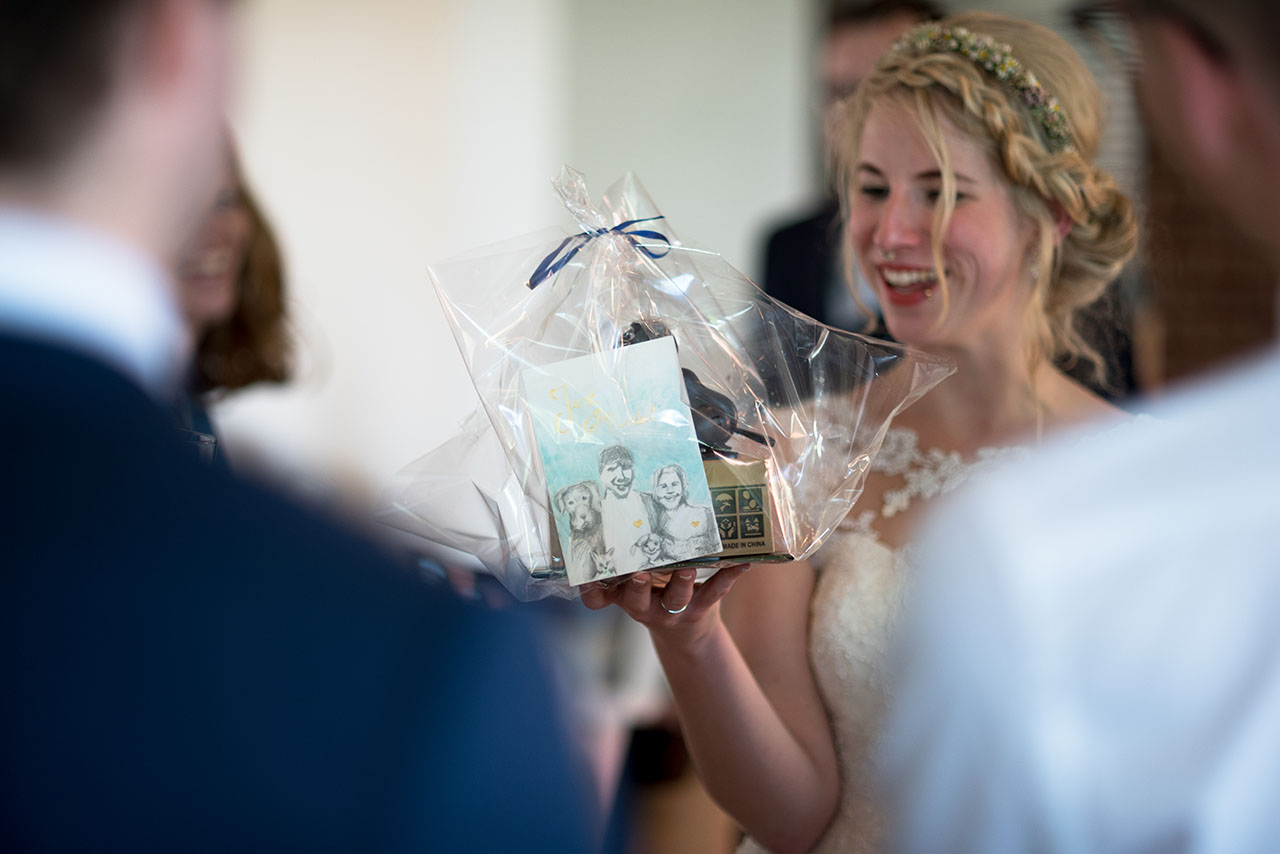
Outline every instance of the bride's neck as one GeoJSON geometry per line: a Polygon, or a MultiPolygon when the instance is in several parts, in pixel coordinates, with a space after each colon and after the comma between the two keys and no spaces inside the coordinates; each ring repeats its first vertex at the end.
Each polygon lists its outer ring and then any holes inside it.
{"type": "Polygon", "coordinates": [[[956,363],[956,371],[906,412],[905,420],[922,435],[932,439],[931,445],[971,452],[981,447],[1033,440],[1041,430],[1043,411],[1039,389],[1047,377],[1043,370],[1037,370],[1034,383],[1025,357],[1017,353],[997,352],[952,351],[947,353],[956,363]]]}

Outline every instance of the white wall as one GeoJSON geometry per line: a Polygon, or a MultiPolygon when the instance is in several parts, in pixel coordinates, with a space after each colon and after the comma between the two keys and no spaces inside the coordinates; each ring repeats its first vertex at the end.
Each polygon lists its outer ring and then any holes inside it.
{"type": "Polygon", "coordinates": [[[682,237],[720,253],[741,270],[754,276],[759,263],[757,243],[764,223],[807,199],[812,190],[809,146],[815,121],[809,101],[812,62],[809,57],[813,26],[804,0],[648,0],[644,5],[606,0],[571,0],[573,35],[568,117],[572,130],[568,150],[571,162],[602,190],[629,169],[635,173],[682,237]]]}
{"type": "Polygon", "coordinates": [[[448,437],[474,398],[429,283],[427,264],[465,250],[558,223],[570,224],[547,183],[563,162],[584,171],[597,194],[628,168],[636,172],[685,237],[721,251],[746,269],[755,267],[754,242],[766,220],[807,191],[806,4],[797,0],[653,0],[643,5],[612,0],[264,0],[243,5],[242,75],[233,119],[247,173],[284,243],[303,365],[298,380],[283,389],[252,389],[220,403],[214,413],[232,458],[261,457],[303,487],[363,496],[383,486],[397,469],[448,437]]]}
{"type": "Polygon", "coordinates": [[[473,394],[429,283],[426,266],[433,260],[503,236],[539,228],[556,212],[544,180],[560,159],[562,64],[557,58],[559,0],[367,0],[359,5],[336,0],[269,0],[244,5],[240,97],[233,117],[247,171],[283,241],[303,366],[298,380],[286,389],[254,389],[224,402],[215,412],[231,452],[253,448],[313,487],[339,478],[346,486],[376,489],[399,467],[446,437],[473,394]]]}

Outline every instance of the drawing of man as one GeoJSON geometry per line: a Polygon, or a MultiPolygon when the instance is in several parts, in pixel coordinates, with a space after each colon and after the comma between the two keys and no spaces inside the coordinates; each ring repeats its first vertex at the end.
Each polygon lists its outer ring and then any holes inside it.
{"type": "Polygon", "coordinates": [[[602,511],[605,543],[614,549],[614,567],[617,575],[634,572],[652,565],[656,556],[645,545],[655,542],[654,521],[658,511],[656,503],[650,494],[633,488],[635,475],[634,457],[629,449],[622,445],[610,445],[601,450],[599,457],[599,472],[603,487],[602,511]]]}

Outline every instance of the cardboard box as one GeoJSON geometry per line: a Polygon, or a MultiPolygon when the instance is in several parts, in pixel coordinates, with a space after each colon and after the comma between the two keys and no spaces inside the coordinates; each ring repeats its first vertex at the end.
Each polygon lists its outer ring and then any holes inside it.
{"type": "Polygon", "coordinates": [[[716,557],[720,559],[771,554],[774,550],[774,533],[773,510],[768,483],[768,460],[741,457],[733,460],[725,459],[704,460],[703,464],[711,492],[712,504],[723,549],[716,557]]]}

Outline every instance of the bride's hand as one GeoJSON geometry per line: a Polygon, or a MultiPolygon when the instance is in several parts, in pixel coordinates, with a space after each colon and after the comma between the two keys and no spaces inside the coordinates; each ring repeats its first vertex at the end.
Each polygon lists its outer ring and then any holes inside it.
{"type": "Polygon", "coordinates": [[[695,584],[696,570],[689,568],[674,571],[665,586],[655,586],[652,572],[639,572],[610,587],[597,582],[584,586],[581,593],[582,603],[594,611],[616,603],[631,617],[655,632],[687,632],[693,628],[693,635],[702,634],[699,630],[718,610],[717,605],[738,577],[750,568],[750,564],[738,564],[721,569],[700,585],[695,584]]]}

